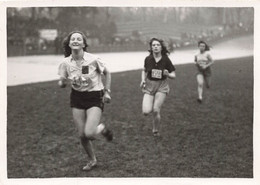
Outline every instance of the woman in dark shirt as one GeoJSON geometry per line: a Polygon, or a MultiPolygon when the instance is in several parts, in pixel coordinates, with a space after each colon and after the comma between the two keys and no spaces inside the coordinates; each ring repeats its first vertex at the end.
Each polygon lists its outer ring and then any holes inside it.
{"type": "Polygon", "coordinates": [[[162,40],[156,38],[152,38],[149,44],[150,46],[150,55],[145,58],[144,68],[142,72],[141,83],[140,85],[144,94],[142,108],[143,114],[146,115],[153,113],[153,129],[152,129],[154,136],[159,136],[160,120],[161,120],[160,111],[166,97],[170,90],[167,79],[174,79],[176,75],[175,72],[175,68],[172,63],[168,56],[169,52],[165,46],[162,40]]]}

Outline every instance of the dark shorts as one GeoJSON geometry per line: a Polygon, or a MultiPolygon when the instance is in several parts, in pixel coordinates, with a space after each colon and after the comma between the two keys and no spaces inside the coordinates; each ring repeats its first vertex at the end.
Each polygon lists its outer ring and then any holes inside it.
{"type": "Polygon", "coordinates": [[[197,75],[200,74],[204,76],[205,77],[210,77],[212,73],[211,70],[211,68],[209,67],[205,69],[203,69],[197,66],[198,71],[197,74],[197,75]]]}
{"type": "Polygon", "coordinates": [[[83,92],[77,91],[73,89],[72,90],[70,96],[70,106],[76,108],[80,109],[84,109],[86,110],[93,107],[99,107],[103,112],[104,108],[103,98],[104,92],[102,91],[92,91],[88,92],[88,91],[83,92]]]}

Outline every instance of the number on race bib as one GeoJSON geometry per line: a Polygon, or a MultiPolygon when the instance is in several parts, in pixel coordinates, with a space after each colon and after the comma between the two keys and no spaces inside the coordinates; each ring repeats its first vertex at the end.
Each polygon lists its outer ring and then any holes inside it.
{"type": "Polygon", "coordinates": [[[151,74],[152,78],[162,79],[162,70],[154,69],[152,69],[152,73],[151,74]]]}

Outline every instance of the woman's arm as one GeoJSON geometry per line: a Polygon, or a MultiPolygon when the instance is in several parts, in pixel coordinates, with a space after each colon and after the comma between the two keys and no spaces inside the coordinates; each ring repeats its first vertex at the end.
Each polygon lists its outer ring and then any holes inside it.
{"type": "Polygon", "coordinates": [[[60,77],[59,81],[58,82],[59,87],[64,88],[66,87],[67,83],[67,79],[68,75],[66,67],[66,65],[67,64],[64,63],[60,64],[59,68],[58,73],[60,77]]]}
{"type": "Polygon", "coordinates": [[[198,63],[197,56],[195,55],[194,61],[196,66],[200,68],[202,68],[201,64],[198,63]]]}
{"type": "Polygon", "coordinates": [[[141,89],[145,84],[145,81],[147,74],[145,71],[145,69],[143,69],[141,75],[141,81],[140,85],[141,89]]]}
{"type": "Polygon", "coordinates": [[[108,69],[109,68],[105,67],[103,73],[105,77],[105,89],[109,89],[110,91],[111,85],[111,74],[108,69]]]}
{"type": "Polygon", "coordinates": [[[209,62],[206,66],[206,68],[212,65],[214,62],[210,54],[209,53],[207,57],[209,62]]]}
{"type": "Polygon", "coordinates": [[[177,78],[176,77],[176,75],[175,71],[171,71],[173,72],[169,73],[168,78],[173,79],[177,78]]]}
{"type": "Polygon", "coordinates": [[[195,54],[194,61],[197,65],[197,56],[195,54]]]}
{"type": "Polygon", "coordinates": [[[67,79],[63,77],[60,77],[60,80],[58,82],[59,87],[61,88],[65,88],[67,84],[67,79]]]}
{"type": "Polygon", "coordinates": [[[170,74],[169,71],[165,69],[164,71],[164,75],[171,79],[172,79],[176,78],[176,74],[175,71],[172,71],[170,74]]]}
{"type": "Polygon", "coordinates": [[[111,99],[110,92],[111,94],[111,74],[107,68],[108,67],[105,67],[103,73],[105,77],[105,87],[104,102],[106,103],[110,103],[111,99]]]}
{"type": "Polygon", "coordinates": [[[176,76],[175,70],[176,70],[170,59],[169,59],[167,64],[166,69],[163,70],[163,75],[166,76],[171,79],[174,79],[176,76]]]}

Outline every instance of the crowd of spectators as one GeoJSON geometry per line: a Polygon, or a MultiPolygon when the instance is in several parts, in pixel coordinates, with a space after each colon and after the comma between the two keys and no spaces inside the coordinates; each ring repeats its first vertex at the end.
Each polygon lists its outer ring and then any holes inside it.
{"type": "MultiPolygon", "coordinates": [[[[19,18],[11,17],[13,18],[8,20],[7,29],[7,37],[8,55],[10,56],[19,54],[19,55],[42,54],[63,54],[62,43],[63,39],[68,32],[59,30],[59,28],[55,28],[58,30],[58,35],[54,41],[50,41],[40,37],[38,32],[40,25],[38,25],[39,21],[29,20],[20,20],[19,18]],[[9,53],[11,51],[17,51],[15,53],[9,53]],[[14,50],[10,48],[16,48],[14,50]],[[21,52],[17,52],[18,49],[21,52]],[[19,24],[16,22],[19,21],[19,24]]],[[[253,24],[244,26],[241,22],[240,24],[214,26],[203,29],[193,29],[184,27],[175,38],[172,38],[170,33],[165,37],[163,38],[168,46],[169,50],[172,52],[177,49],[197,45],[198,40],[213,41],[222,39],[227,37],[250,32],[253,32],[253,24]]],[[[87,35],[89,44],[92,51],[102,52],[115,51],[143,50],[147,47],[147,43],[150,39],[152,35],[146,35],[138,30],[132,31],[131,35],[121,36],[116,33],[116,28],[112,28],[115,33],[110,33],[110,35],[105,35],[100,32],[102,34],[93,36],[85,30],[85,34],[87,35]]],[[[51,22],[47,20],[42,20],[41,27],[48,24],[47,28],[52,28],[56,26],[55,22],[51,22]]],[[[156,34],[160,36],[160,33],[156,34]]]]}
{"type": "Polygon", "coordinates": [[[219,25],[193,32],[182,32],[181,35],[180,40],[177,40],[169,39],[169,47],[172,51],[177,48],[183,47],[196,45],[199,40],[203,40],[208,42],[213,41],[217,41],[224,38],[237,36],[242,34],[253,33],[253,24],[249,25],[246,26],[241,23],[237,23],[239,24],[231,24],[219,25]]]}

